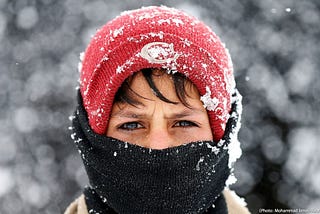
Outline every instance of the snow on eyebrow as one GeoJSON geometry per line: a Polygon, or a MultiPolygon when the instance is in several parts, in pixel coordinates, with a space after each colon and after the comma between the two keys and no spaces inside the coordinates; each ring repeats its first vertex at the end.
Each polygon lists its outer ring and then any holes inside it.
{"type": "Polygon", "coordinates": [[[206,94],[204,94],[204,95],[200,97],[200,99],[203,103],[204,108],[208,110],[209,111],[214,111],[218,105],[219,104],[219,100],[216,97],[212,98],[211,97],[211,91],[209,87],[210,86],[206,86],[206,94]]]}

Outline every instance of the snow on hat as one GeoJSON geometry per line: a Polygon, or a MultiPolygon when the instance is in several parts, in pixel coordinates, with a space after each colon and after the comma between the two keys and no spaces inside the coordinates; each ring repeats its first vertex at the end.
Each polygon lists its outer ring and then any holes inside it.
{"type": "Polygon", "coordinates": [[[194,83],[198,89],[203,103],[208,112],[209,118],[214,140],[218,141],[222,138],[231,107],[231,93],[235,86],[232,63],[228,51],[214,32],[207,26],[195,18],[179,10],[162,6],[153,6],[125,12],[100,28],[92,38],[82,58],[80,65],[80,89],[83,100],[83,104],[87,112],[90,126],[98,134],[106,133],[108,122],[116,92],[127,77],[144,68],[163,68],[182,73],[194,83]]]}

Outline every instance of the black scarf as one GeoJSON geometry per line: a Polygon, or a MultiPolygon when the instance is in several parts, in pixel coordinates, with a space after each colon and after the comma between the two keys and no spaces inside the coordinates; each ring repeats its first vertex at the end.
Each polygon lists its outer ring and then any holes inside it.
{"type": "Polygon", "coordinates": [[[91,187],[87,187],[84,192],[89,213],[172,213],[227,213],[226,203],[221,193],[225,186],[225,182],[231,172],[228,166],[228,143],[230,139],[229,134],[237,121],[236,117],[231,117],[228,122],[225,137],[218,143],[211,141],[201,141],[162,150],[154,150],[127,143],[113,138],[100,135],[93,132],[89,125],[86,113],[82,105],[81,95],[79,95],[79,104],[73,120],[73,132],[72,136],[79,150],[88,175],[91,187]]]}

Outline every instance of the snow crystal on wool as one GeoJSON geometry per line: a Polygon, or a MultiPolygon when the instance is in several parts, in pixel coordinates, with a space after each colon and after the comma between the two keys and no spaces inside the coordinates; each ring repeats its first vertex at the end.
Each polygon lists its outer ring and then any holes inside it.
{"type": "Polygon", "coordinates": [[[124,148],[128,148],[128,142],[125,142],[124,144],[124,148]]]}
{"type": "Polygon", "coordinates": [[[81,52],[79,55],[80,62],[78,64],[78,72],[80,73],[82,69],[82,62],[84,58],[84,54],[85,56],[84,52],[81,52]]]}
{"type": "Polygon", "coordinates": [[[78,144],[79,143],[82,141],[82,138],[78,138],[73,141],[78,144]]]}
{"type": "MultiPolygon", "coordinates": [[[[229,74],[228,76],[229,72],[233,72],[228,69],[225,72],[226,81],[228,85],[227,84],[227,89],[228,91],[233,89],[234,87],[235,89],[235,80],[234,80],[232,76],[232,79],[230,75],[229,74]]],[[[225,47],[228,62],[227,62],[228,64],[228,66],[231,70],[233,67],[233,63],[231,57],[231,56],[228,49],[226,48],[225,47]]]]}
{"type": "Polygon", "coordinates": [[[180,26],[178,25],[182,25],[185,23],[183,21],[179,19],[173,18],[172,21],[173,22],[175,23],[178,28],[180,26]]]}
{"type": "MultiPolygon", "coordinates": [[[[237,159],[241,157],[242,153],[239,140],[238,139],[238,135],[241,125],[242,104],[241,101],[242,101],[242,97],[240,93],[236,90],[235,91],[236,96],[232,96],[232,103],[237,103],[237,107],[236,112],[232,113],[230,117],[238,117],[236,125],[232,128],[232,132],[230,135],[230,142],[228,146],[229,158],[229,168],[233,170],[233,166],[237,159]]],[[[228,186],[236,182],[237,180],[234,175],[232,171],[231,174],[226,182],[227,187],[228,186]]]]}
{"type": "Polygon", "coordinates": [[[151,13],[147,13],[143,15],[138,18],[139,21],[146,19],[150,19],[153,18],[152,14],[151,13]]]}
{"type": "Polygon", "coordinates": [[[72,115],[70,117],[69,115],[69,120],[72,121],[76,118],[74,117],[76,116],[72,115]]]}
{"type": "Polygon", "coordinates": [[[200,162],[201,164],[204,160],[203,156],[202,158],[201,156],[196,166],[196,170],[199,171],[200,171],[200,162]]]}
{"type": "Polygon", "coordinates": [[[103,112],[103,109],[101,108],[99,108],[90,112],[92,114],[90,115],[95,115],[99,117],[101,117],[103,112]]]}
{"type": "Polygon", "coordinates": [[[99,197],[102,199],[103,203],[107,203],[107,199],[105,197],[101,196],[99,197]]]}
{"type": "Polygon", "coordinates": [[[225,140],[221,139],[217,144],[218,147],[220,147],[224,145],[225,144],[225,140]]]}
{"type": "Polygon", "coordinates": [[[152,33],[152,32],[148,34],[152,37],[160,37],[158,38],[163,39],[163,33],[164,35],[163,31],[158,32],[160,33],[152,33]]]}
{"type": "Polygon", "coordinates": [[[208,110],[209,111],[214,111],[218,105],[219,104],[219,100],[216,97],[212,98],[211,99],[211,94],[212,94],[210,89],[207,85],[206,88],[206,94],[204,94],[204,95],[200,97],[200,99],[203,103],[204,108],[208,110]]]}
{"type": "Polygon", "coordinates": [[[122,65],[117,67],[116,72],[118,74],[123,72],[127,66],[130,66],[134,63],[130,60],[128,60],[122,65]]]}
{"type": "Polygon", "coordinates": [[[78,72],[80,73],[82,69],[82,62],[78,62],[78,72]]]}
{"type": "Polygon", "coordinates": [[[213,150],[211,151],[215,153],[216,156],[219,152],[219,148],[215,146],[213,146],[208,143],[206,143],[206,145],[209,149],[213,150]]]}
{"type": "Polygon", "coordinates": [[[233,172],[232,171],[225,183],[226,186],[228,187],[233,184],[237,182],[237,178],[235,176],[233,172]]]}
{"type": "Polygon", "coordinates": [[[154,47],[149,49],[150,56],[155,59],[159,58],[161,59],[165,59],[169,54],[165,49],[161,47],[156,46],[154,47]]]}
{"type": "Polygon", "coordinates": [[[156,33],[152,32],[147,34],[142,34],[138,35],[140,36],[140,39],[138,39],[134,37],[129,37],[126,39],[130,42],[134,42],[139,43],[145,39],[147,39],[151,37],[149,36],[153,37],[157,37],[162,40],[164,35],[163,31],[158,32],[160,33],[156,33]]]}
{"type": "Polygon", "coordinates": [[[84,55],[84,52],[82,52],[79,54],[79,58],[81,62],[83,61],[85,53],[84,55]]]}
{"type": "MultiPolygon", "coordinates": [[[[152,63],[167,63],[167,67],[173,69],[175,69],[175,61],[179,56],[179,54],[174,51],[174,48],[172,43],[156,42],[152,42],[147,44],[141,49],[141,51],[139,55],[140,56],[152,63]],[[169,64],[172,63],[171,65],[169,64]]],[[[166,68],[165,65],[164,68],[166,68]]]]}
{"type": "Polygon", "coordinates": [[[113,36],[115,39],[118,35],[122,35],[123,33],[124,26],[122,26],[122,27],[113,31],[113,36]]]}
{"type": "Polygon", "coordinates": [[[88,84],[85,91],[84,92],[85,97],[88,93],[89,91],[89,84],[88,84]]]}
{"type": "Polygon", "coordinates": [[[206,70],[208,66],[207,64],[203,63],[201,64],[204,69],[206,70]]]}
{"type": "Polygon", "coordinates": [[[76,133],[73,133],[70,135],[72,140],[74,140],[76,136],[76,133]]]}
{"type": "Polygon", "coordinates": [[[162,20],[158,20],[158,22],[160,25],[164,23],[166,23],[171,24],[170,19],[160,19],[162,20]]]}
{"type": "Polygon", "coordinates": [[[190,47],[190,46],[192,42],[187,39],[181,39],[184,45],[188,47],[190,47]]]}

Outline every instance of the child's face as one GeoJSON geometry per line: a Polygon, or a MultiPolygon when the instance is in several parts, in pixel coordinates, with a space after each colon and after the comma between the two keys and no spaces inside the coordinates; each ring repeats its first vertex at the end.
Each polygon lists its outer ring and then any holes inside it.
{"type": "Polygon", "coordinates": [[[150,87],[143,76],[140,71],[134,78],[131,83],[132,90],[145,98],[136,96],[135,98],[142,104],[135,106],[125,103],[117,103],[113,105],[108,127],[107,132],[107,136],[144,147],[154,149],[162,149],[177,146],[191,142],[203,140],[212,140],[212,134],[207,113],[200,99],[198,91],[194,85],[190,84],[186,85],[186,92],[188,95],[186,99],[191,108],[187,107],[180,102],[176,94],[172,80],[168,74],[153,76],[155,84],[162,94],[171,101],[178,102],[178,104],[173,104],[162,101],[154,95],[150,87]]]}

